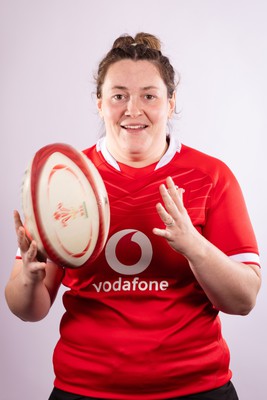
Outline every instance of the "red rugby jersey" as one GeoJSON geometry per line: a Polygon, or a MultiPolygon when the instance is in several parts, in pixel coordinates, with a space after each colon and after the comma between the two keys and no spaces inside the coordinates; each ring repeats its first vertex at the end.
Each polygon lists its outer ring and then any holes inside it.
{"type": "Polygon", "coordinates": [[[257,245],[240,188],[234,176],[224,163],[186,146],[181,146],[172,138],[167,152],[159,163],[143,168],[134,168],[116,163],[107,151],[104,139],[84,152],[97,167],[106,185],[111,209],[111,225],[105,249],[92,265],[74,270],[66,269],[63,283],[70,289],[64,295],[64,304],[66,311],[61,321],[60,332],[61,336],[54,353],[55,385],[62,390],[93,397],[130,400],[137,399],[149,400],[164,399],[212,389],[224,384],[232,377],[229,368],[229,352],[222,335],[218,314],[195,279],[186,259],[172,249],[164,239],[156,236],[152,232],[153,227],[164,227],[156,211],[155,204],[160,201],[159,186],[171,175],[177,185],[185,189],[184,203],[195,227],[209,240],[228,255],[242,262],[259,263],[257,245]]]}

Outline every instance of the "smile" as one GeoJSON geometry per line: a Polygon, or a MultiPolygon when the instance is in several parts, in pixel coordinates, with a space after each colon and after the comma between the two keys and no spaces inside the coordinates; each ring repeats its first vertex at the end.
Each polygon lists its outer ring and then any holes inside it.
{"type": "Polygon", "coordinates": [[[121,127],[125,129],[138,130],[147,128],[148,125],[121,125],[121,127]]]}

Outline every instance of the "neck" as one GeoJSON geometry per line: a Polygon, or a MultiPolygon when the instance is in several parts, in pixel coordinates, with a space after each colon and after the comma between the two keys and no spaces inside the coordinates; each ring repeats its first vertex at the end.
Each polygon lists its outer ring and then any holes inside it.
{"type": "Polygon", "coordinates": [[[169,144],[169,140],[165,137],[161,144],[159,142],[155,149],[153,146],[153,151],[149,148],[143,151],[143,146],[135,151],[131,151],[131,148],[126,148],[124,149],[119,146],[114,146],[114,143],[109,141],[106,135],[106,147],[109,153],[117,162],[137,168],[141,168],[155,163],[159,161],[167,151],[169,144]]]}
{"type": "Polygon", "coordinates": [[[110,153],[118,163],[121,163],[127,165],[131,167],[140,168],[156,163],[161,159],[167,150],[169,145],[167,141],[166,141],[164,145],[164,147],[161,153],[154,157],[149,156],[147,157],[142,157],[138,154],[139,155],[131,154],[126,157],[125,156],[112,151],[109,147],[107,142],[107,148],[110,153]]]}

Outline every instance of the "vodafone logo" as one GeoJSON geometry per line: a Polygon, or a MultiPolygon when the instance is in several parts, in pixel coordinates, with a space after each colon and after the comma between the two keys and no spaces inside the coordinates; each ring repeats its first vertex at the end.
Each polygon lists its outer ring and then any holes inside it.
{"type": "Polygon", "coordinates": [[[134,275],[139,274],[145,270],[149,265],[151,261],[153,253],[151,242],[145,234],[139,231],[132,229],[127,229],[118,232],[113,235],[108,241],[106,245],[105,252],[106,261],[113,270],[120,274],[129,275],[134,275]],[[135,252],[135,256],[138,259],[134,263],[129,265],[126,261],[122,262],[132,250],[135,252]]]}
{"type": "Polygon", "coordinates": [[[92,284],[93,289],[98,293],[105,292],[105,293],[114,292],[128,292],[132,293],[137,292],[153,292],[164,291],[168,289],[169,285],[168,281],[155,279],[151,280],[146,279],[142,280],[137,276],[132,277],[141,273],[150,265],[153,253],[151,242],[145,234],[135,229],[125,229],[114,234],[108,241],[105,248],[105,254],[106,260],[109,266],[120,275],[126,275],[129,277],[119,276],[116,280],[96,281],[92,284]]]}

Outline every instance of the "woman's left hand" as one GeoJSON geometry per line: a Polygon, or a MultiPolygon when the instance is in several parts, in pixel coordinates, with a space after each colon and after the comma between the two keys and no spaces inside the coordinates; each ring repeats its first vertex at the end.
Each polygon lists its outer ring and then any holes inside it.
{"type": "Polygon", "coordinates": [[[227,313],[234,314],[245,315],[251,311],[255,304],[257,295],[261,284],[261,278],[260,269],[257,265],[251,264],[244,264],[233,260],[216,247],[203,236],[197,230],[193,225],[183,203],[183,189],[176,186],[173,181],[169,176],[166,181],[166,185],[162,184],[160,190],[164,206],[160,202],[156,206],[159,215],[166,227],[165,229],[154,228],[153,233],[166,239],[172,248],[186,257],[190,267],[197,280],[216,309],[227,313]]]}
{"type": "Polygon", "coordinates": [[[196,238],[200,235],[194,227],[183,203],[183,197],[184,189],[176,186],[171,177],[166,178],[166,184],[161,184],[159,190],[164,204],[158,203],[156,206],[157,211],[166,228],[164,229],[154,228],[153,233],[166,239],[173,249],[185,255],[194,245],[196,238]]]}

